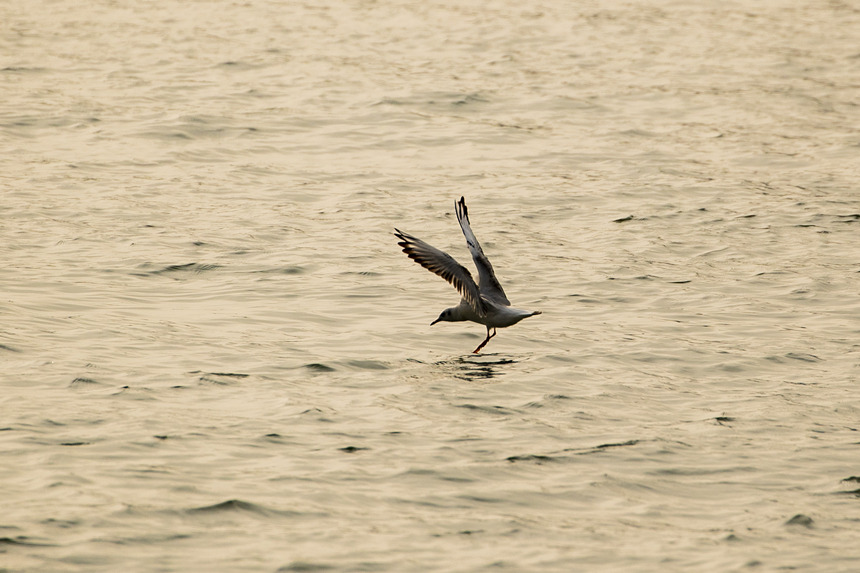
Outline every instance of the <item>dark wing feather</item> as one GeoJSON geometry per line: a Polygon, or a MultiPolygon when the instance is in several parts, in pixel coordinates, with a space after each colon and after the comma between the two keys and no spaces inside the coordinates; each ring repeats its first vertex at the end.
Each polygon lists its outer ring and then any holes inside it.
{"type": "Polygon", "coordinates": [[[493,267],[483,252],[480,245],[471,229],[465,200],[462,196],[459,201],[455,203],[455,209],[458,221],[465,237],[474,262],[478,270],[479,278],[479,292],[495,303],[507,306],[511,306],[500,284],[495,276],[493,267]]]}
{"type": "Polygon", "coordinates": [[[479,316],[484,316],[486,312],[478,287],[468,270],[457,262],[453,257],[421,240],[395,229],[395,234],[400,240],[399,244],[408,256],[423,267],[436,274],[452,284],[479,316]]]}

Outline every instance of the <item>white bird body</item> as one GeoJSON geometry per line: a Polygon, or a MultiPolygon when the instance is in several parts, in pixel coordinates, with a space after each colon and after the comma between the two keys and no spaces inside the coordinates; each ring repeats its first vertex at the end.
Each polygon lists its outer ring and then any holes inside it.
{"type": "Polygon", "coordinates": [[[455,204],[455,211],[479,274],[479,282],[475,283],[469,271],[448,254],[419,239],[395,229],[395,235],[401,240],[398,244],[403,247],[403,252],[422,266],[445,279],[459,291],[462,297],[458,306],[445,309],[431,325],[441,321],[455,322],[464,321],[471,321],[487,326],[487,337],[473,352],[478,353],[496,333],[496,329],[511,326],[524,319],[542,312],[512,308],[496,277],[492,266],[484,254],[470,227],[466,205],[463,196],[455,204]],[[493,335],[489,334],[492,327],[493,335]]]}
{"type": "Polygon", "coordinates": [[[446,318],[434,321],[431,325],[441,320],[454,322],[459,321],[472,321],[493,328],[503,328],[511,326],[524,319],[541,313],[538,311],[532,311],[498,305],[483,297],[486,315],[480,316],[466,300],[462,299],[459,305],[445,310],[450,311],[446,318]]]}

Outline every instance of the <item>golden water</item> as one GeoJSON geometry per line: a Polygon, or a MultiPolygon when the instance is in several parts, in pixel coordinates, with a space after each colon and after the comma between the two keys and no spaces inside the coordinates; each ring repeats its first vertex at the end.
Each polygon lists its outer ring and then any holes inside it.
{"type": "Polygon", "coordinates": [[[516,2],[77,2],[58,0],[0,4],[0,293],[0,487],[0,571],[53,571],[854,571],[860,568],[860,402],[858,398],[860,152],[860,11],[850,2],[516,2]],[[472,225],[514,305],[544,313],[498,333],[480,356],[468,354],[485,335],[480,324],[428,324],[458,297],[453,289],[403,256],[392,233],[395,225],[472,265],[452,210],[461,194],[469,203],[472,225]]]}

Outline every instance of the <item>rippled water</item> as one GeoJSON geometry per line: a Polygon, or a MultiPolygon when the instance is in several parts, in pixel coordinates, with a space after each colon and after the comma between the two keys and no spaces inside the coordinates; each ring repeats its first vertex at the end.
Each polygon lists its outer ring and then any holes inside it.
{"type": "Polygon", "coordinates": [[[0,4],[0,161],[1,400],[0,571],[855,571],[860,569],[860,402],[857,391],[860,323],[860,160],[860,7],[850,2],[394,2],[75,2],[60,0],[0,4]],[[480,324],[428,324],[458,297],[452,288],[403,256],[392,233],[395,225],[471,264],[452,206],[462,194],[469,204],[472,225],[514,305],[544,313],[498,333],[481,355],[468,354],[485,335],[480,324]]]}

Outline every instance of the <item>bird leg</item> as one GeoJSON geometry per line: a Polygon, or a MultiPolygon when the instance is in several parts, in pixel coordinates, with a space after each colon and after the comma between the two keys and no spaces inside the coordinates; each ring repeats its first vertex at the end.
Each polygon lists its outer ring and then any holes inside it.
{"type": "Polygon", "coordinates": [[[477,354],[489,341],[490,339],[496,335],[496,330],[494,327],[492,335],[490,333],[490,327],[487,327],[487,338],[472,352],[477,354]]]}

